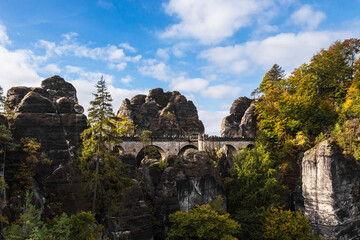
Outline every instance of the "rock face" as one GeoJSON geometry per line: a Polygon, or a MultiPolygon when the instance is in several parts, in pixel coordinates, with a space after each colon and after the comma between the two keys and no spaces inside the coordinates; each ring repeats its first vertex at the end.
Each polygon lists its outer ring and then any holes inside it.
{"type": "Polygon", "coordinates": [[[338,146],[333,142],[326,140],[318,145],[317,147],[306,152],[302,160],[302,195],[304,199],[304,212],[311,222],[315,230],[326,239],[332,240],[339,239],[359,239],[360,233],[360,221],[359,217],[360,209],[360,169],[354,160],[345,158],[342,154],[338,146]]]}
{"type": "Polygon", "coordinates": [[[109,229],[111,231],[110,235],[111,239],[119,239],[122,235],[122,237],[126,236],[126,239],[133,240],[149,240],[153,239],[153,232],[152,227],[151,214],[144,200],[144,195],[140,186],[138,182],[135,179],[131,188],[125,190],[123,194],[124,194],[122,201],[122,211],[120,221],[113,221],[117,219],[111,219],[109,229]]]}
{"type": "Polygon", "coordinates": [[[167,232],[170,225],[168,219],[168,215],[177,211],[189,212],[196,204],[207,204],[218,196],[222,196],[226,203],[225,191],[220,176],[219,169],[215,168],[213,162],[205,153],[190,149],[186,151],[180,160],[171,161],[171,165],[161,171],[158,164],[154,164],[154,160],[151,160],[142,165],[140,169],[143,177],[142,185],[155,210],[155,216],[161,224],[161,226],[157,226],[159,235],[155,235],[155,239],[162,239],[165,235],[160,235],[167,232]]]}
{"type": "Polygon", "coordinates": [[[256,101],[250,99],[246,97],[241,97],[236,99],[232,105],[230,111],[230,115],[226,116],[222,121],[221,126],[221,137],[236,137],[255,138],[256,134],[256,115],[255,113],[256,101]]]}
{"type": "Polygon", "coordinates": [[[18,87],[14,87],[9,90],[7,94],[8,99],[14,112],[13,121],[9,124],[15,140],[19,141],[23,137],[36,138],[52,161],[51,165],[43,166],[37,170],[36,182],[45,199],[45,214],[52,217],[62,211],[69,213],[73,213],[80,209],[86,209],[86,205],[85,201],[81,202],[80,191],[81,184],[78,175],[72,167],[68,164],[74,156],[75,151],[80,145],[80,134],[86,127],[86,117],[83,113],[83,108],[77,103],[76,91],[74,87],[59,76],[54,76],[43,81],[40,88],[18,87]]]}
{"type": "Polygon", "coordinates": [[[170,92],[165,92],[160,87],[149,91],[149,95],[140,95],[134,96],[131,100],[125,99],[118,111],[118,114],[126,117],[137,126],[137,135],[141,135],[142,131],[147,130],[152,131],[152,136],[175,135],[189,135],[204,132],[204,128],[203,123],[199,120],[197,110],[192,101],[188,101],[183,95],[176,91],[170,92]]]}

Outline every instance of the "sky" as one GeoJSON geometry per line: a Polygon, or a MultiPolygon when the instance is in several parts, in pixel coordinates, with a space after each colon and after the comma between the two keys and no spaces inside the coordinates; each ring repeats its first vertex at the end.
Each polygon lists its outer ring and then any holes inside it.
{"type": "Polygon", "coordinates": [[[166,91],[178,91],[194,102],[198,110],[200,119],[204,122],[206,134],[219,135],[222,118],[229,114],[230,106],[235,99],[241,96],[248,96],[261,82],[264,75],[276,62],[289,74],[323,48],[328,48],[333,42],[350,38],[360,38],[360,0],[319,0],[315,1],[293,0],[52,0],[0,0],[0,86],[6,91],[13,86],[40,86],[42,80],[57,74],[76,87],[80,104],[87,109],[95,91],[95,84],[103,75],[113,98],[114,112],[118,109],[125,98],[130,98],[138,94],[147,94],[150,89],[161,87],[166,91]]]}

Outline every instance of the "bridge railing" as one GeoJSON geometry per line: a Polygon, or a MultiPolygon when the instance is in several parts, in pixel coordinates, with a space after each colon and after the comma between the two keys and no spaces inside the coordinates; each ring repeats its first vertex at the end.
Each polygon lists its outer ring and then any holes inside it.
{"type": "MultiPolygon", "coordinates": [[[[195,136],[166,136],[160,137],[162,136],[158,136],[156,137],[151,137],[151,141],[153,142],[160,141],[197,141],[199,137],[195,136]]],[[[205,136],[207,137],[203,137],[204,141],[212,141],[216,142],[223,141],[255,141],[255,138],[251,138],[233,137],[235,138],[227,137],[209,136],[205,136]]],[[[140,137],[127,136],[125,136],[120,138],[124,141],[140,141],[140,137]]]]}

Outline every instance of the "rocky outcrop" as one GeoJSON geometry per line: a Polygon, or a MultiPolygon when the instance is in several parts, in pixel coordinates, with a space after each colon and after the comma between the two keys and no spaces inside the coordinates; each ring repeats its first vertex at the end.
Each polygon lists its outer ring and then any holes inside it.
{"type": "Polygon", "coordinates": [[[246,97],[241,97],[236,99],[232,105],[230,111],[230,115],[226,116],[222,121],[221,126],[221,137],[236,137],[255,138],[256,134],[256,115],[255,111],[256,105],[256,101],[250,99],[246,97]]]}
{"type": "MultiPolygon", "coordinates": [[[[155,160],[150,160],[144,163],[139,170],[142,174],[142,185],[147,196],[152,203],[155,210],[155,216],[161,224],[161,228],[159,232],[165,233],[170,225],[168,219],[168,215],[177,211],[189,212],[196,204],[207,204],[218,196],[222,196],[226,203],[224,187],[221,180],[219,169],[215,167],[212,161],[205,152],[200,152],[190,149],[185,151],[183,157],[179,160],[170,161],[169,166],[161,170],[155,160]]],[[[157,236],[161,238],[162,236],[157,236]]]]}
{"type": "Polygon", "coordinates": [[[83,108],[77,103],[76,91],[74,87],[59,76],[54,76],[43,81],[40,88],[18,87],[13,87],[8,91],[7,96],[14,114],[9,126],[16,141],[26,137],[33,138],[40,142],[43,149],[47,154],[48,158],[53,162],[49,165],[43,165],[36,170],[36,184],[41,192],[45,199],[45,216],[54,216],[63,211],[69,213],[73,213],[81,209],[86,209],[86,201],[80,197],[81,184],[79,174],[75,172],[74,168],[69,165],[74,156],[76,150],[80,145],[80,134],[87,126],[86,117],[83,113],[83,108]]]}
{"type": "Polygon", "coordinates": [[[175,135],[188,135],[205,132],[203,124],[199,119],[196,107],[195,106],[192,101],[188,101],[185,96],[176,91],[170,92],[165,92],[160,87],[149,91],[149,95],[140,95],[134,96],[131,100],[125,99],[118,111],[118,114],[126,117],[137,126],[137,135],[141,135],[142,131],[147,130],[152,131],[152,136],[175,135]]]}
{"type": "Polygon", "coordinates": [[[360,233],[360,221],[359,217],[360,209],[360,169],[355,160],[344,157],[341,150],[334,141],[326,140],[321,143],[316,147],[306,152],[302,160],[302,194],[304,201],[304,212],[311,222],[315,230],[326,240],[345,239],[359,239],[360,233]]]}

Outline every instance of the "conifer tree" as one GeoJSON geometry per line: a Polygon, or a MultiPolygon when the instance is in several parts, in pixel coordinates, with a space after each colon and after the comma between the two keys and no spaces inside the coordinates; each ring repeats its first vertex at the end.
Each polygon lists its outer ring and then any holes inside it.
{"type": "Polygon", "coordinates": [[[270,70],[266,73],[261,84],[260,84],[258,92],[259,91],[265,93],[269,90],[275,87],[278,87],[279,82],[284,78],[285,74],[284,72],[285,72],[278,64],[274,64],[270,70]]]}
{"type": "Polygon", "coordinates": [[[97,91],[94,95],[94,100],[90,102],[90,107],[88,110],[88,127],[81,135],[83,143],[80,159],[80,169],[86,183],[85,185],[92,193],[92,211],[95,215],[98,207],[108,214],[119,212],[120,208],[120,204],[116,200],[121,198],[121,190],[128,186],[131,181],[125,174],[126,170],[125,165],[117,159],[116,153],[111,150],[111,147],[121,142],[121,136],[133,133],[134,125],[120,116],[115,116],[113,112],[111,96],[107,89],[105,80],[102,76],[95,86],[97,91]]]}

